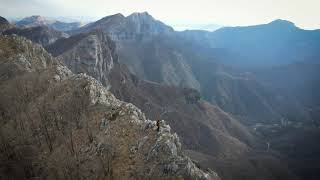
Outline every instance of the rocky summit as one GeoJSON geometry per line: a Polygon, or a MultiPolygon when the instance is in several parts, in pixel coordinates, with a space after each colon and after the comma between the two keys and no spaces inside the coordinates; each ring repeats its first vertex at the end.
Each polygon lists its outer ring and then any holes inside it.
{"type": "Polygon", "coordinates": [[[155,35],[164,34],[171,32],[173,32],[173,28],[170,27],[159,21],[154,19],[151,15],[146,12],[141,13],[134,13],[126,17],[121,14],[117,14],[105,17],[95,22],[89,24],[85,26],[69,32],[73,34],[78,33],[87,33],[93,30],[101,29],[106,33],[114,40],[142,40],[149,39],[155,35]]]}
{"type": "Polygon", "coordinates": [[[103,85],[90,76],[83,74],[74,75],[70,70],[48,54],[43,48],[22,37],[0,35],[1,93],[0,109],[1,113],[1,157],[0,175],[6,179],[27,179],[31,178],[48,179],[103,179],[107,178],[114,179],[219,179],[216,173],[210,170],[204,171],[199,169],[182,151],[180,142],[178,137],[165,122],[160,122],[160,130],[156,131],[156,122],[147,119],[140,109],[133,105],[116,99],[103,85]]]}

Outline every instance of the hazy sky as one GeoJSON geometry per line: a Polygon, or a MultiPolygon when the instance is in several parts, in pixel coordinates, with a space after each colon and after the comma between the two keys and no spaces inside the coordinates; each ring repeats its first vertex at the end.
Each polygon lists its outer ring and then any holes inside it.
{"type": "Polygon", "coordinates": [[[55,17],[56,16],[80,16],[101,17],[119,12],[127,15],[133,12],[140,12],[147,11],[157,19],[170,24],[175,23],[186,23],[207,24],[212,23],[226,25],[248,25],[266,23],[276,19],[285,19],[294,22],[297,26],[308,29],[320,29],[320,0],[0,0],[0,15],[7,17],[18,17],[34,15],[39,15],[55,17]]]}

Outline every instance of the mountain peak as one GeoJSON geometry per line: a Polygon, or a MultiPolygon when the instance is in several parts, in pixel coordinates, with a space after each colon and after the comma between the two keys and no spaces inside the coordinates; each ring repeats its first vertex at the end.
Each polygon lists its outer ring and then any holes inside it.
{"type": "Polygon", "coordinates": [[[137,12],[125,17],[121,14],[117,14],[105,17],[97,21],[75,31],[73,33],[85,32],[89,32],[96,29],[101,29],[110,36],[113,40],[120,39],[124,40],[133,39],[141,39],[151,37],[156,35],[173,31],[173,28],[153,18],[150,14],[146,12],[138,13],[137,12]]]}
{"type": "Polygon", "coordinates": [[[95,24],[99,24],[104,23],[102,24],[113,22],[117,22],[121,21],[125,19],[125,16],[123,14],[119,13],[115,14],[103,17],[103,18],[95,22],[95,24]]]}
{"type": "Polygon", "coordinates": [[[128,24],[131,24],[131,30],[140,34],[157,34],[165,32],[173,31],[173,29],[162,22],[157,20],[151,16],[148,12],[144,12],[138,13],[140,12],[136,12],[126,17],[126,19],[128,24]]]}
{"type": "Polygon", "coordinates": [[[48,20],[44,17],[39,15],[31,15],[33,16],[26,17],[21,20],[39,21],[46,21],[48,20]]]}
{"type": "Polygon", "coordinates": [[[32,16],[26,17],[16,23],[19,26],[41,26],[50,24],[54,22],[55,21],[49,20],[46,18],[42,16],[38,15],[34,15],[32,16]]]}
{"type": "Polygon", "coordinates": [[[291,27],[295,27],[295,24],[294,23],[287,20],[279,19],[277,19],[269,23],[271,25],[282,26],[291,27]]]}
{"type": "Polygon", "coordinates": [[[145,17],[152,17],[153,18],[149,13],[145,11],[146,12],[135,12],[129,15],[128,17],[138,17],[136,16],[145,17]]]}
{"type": "Polygon", "coordinates": [[[106,17],[122,17],[120,18],[125,17],[124,15],[120,13],[115,13],[117,14],[114,14],[106,17]]]}

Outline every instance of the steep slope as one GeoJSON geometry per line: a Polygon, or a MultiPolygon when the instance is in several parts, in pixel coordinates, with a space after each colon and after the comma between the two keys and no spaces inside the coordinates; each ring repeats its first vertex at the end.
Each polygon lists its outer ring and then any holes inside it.
{"type": "Polygon", "coordinates": [[[0,16],[0,33],[2,33],[4,31],[13,27],[13,25],[11,25],[8,21],[8,20],[3,17],[0,16]]]}
{"type": "Polygon", "coordinates": [[[145,12],[146,13],[134,13],[126,17],[120,14],[105,17],[95,22],[71,32],[73,34],[86,32],[90,32],[93,30],[100,29],[111,37],[111,39],[116,41],[120,57],[120,62],[128,65],[129,70],[139,76],[140,78],[156,82],[163,83],[163,82],[169,85],[199,89],[199,84],[192,74],[190,66],[185,62],[181,54],[171,51],[161,52],[164,51],[163,47],[154,44],[154,38],[160,36],[173,33],[174,32],[172,28],[159,21],[155,20],[152,16],[145,12]]]}
{"type": "MultiPolygon", "coordinates": [[[[294,63],[289,65],[281,66],[274,68],[269,68],[261,69],[254,71],[254,75],[263,83],[269,88],[271,88],[283,93],[286,93],[291,96],[296,98],[298,102],[302,104],[304,108],[311,110],[311,109],[319,107],[320,103],[320,97],[318,93],[320,89],[320,78],[319,73],[320,63],[308,63],[305,62],[301,63],[294,63]]],[[[319,118],[313,118],[316,120],[319,118]]]]}
{"type": "Polygon", "coordinates": [[[117,41],[118,46],[117,50],[119,55],[119,61],[124,64],[126,64],[131,72],[135,74],[140,78],[151,81],[159,83],[181,87],[192,88],[200,90],[200,85],[196,77],[195,77],[191,67],[187,60],[188,57],[176,48],[175,47],[175,42],[170,39],[175,37],[160,36],[156,36],[149,40],[141,42],[142,41],[130,41],[132,40],[117,41]]]}
{"type": "Polygon", "coordinates": [[[2,96],[0,101],[1,117],[0,175],[5,178],[12,179],[28,179],[32,178],[47,179],[218,179],[217,175],[213,172],[204,173],[193,164],[190,159],[183,155],[178,137],[170,132],[170,127],[162,122],[160,133],[154,130],[155,122],[146,119],[143,113],[133,105],[119,101],[99,83],[92,78],[83,74],[75,75],[53,58],[42,48],[21,37],[0,35],[1,75],[0,87],[2,96]]]}
{"type": "Polygon", "coordinates": [[[119,61],[127,65],[130,70],[140,78],[164,84],[174,85],[181,87],[190,87],[196,89],[201,92],[201,96],[206,100],[218,106],[225,111],[233,114],[247,123],[270,122],[268,123],[278,122],[283,117],[287,117],[289,112],[298,119],[308,118],[304,111],[284,94],[280,94],[271,89],[265,88],[263,84],[256,79],[252,74],[234,69],[228,67],[219,63],[220,59],[212,49],[184,38],[179,35],[172,34],[164,36],[158,36],[150,40],[142,42],[134,41],[118,41],[119,46],[117,50],[119,54],[119,61]]]}
{"type": "Polygon", "coordinates": [[[68,23],[55,20],[48,19],[44,17],[37,15],[33,16],[32,16],[24,18],[16,23],[17,26],[20,27],[31,27],[42,26],[46,26],[54,29],[58,31],[68,31],[79,28],[81,25],[82,24],[78,22],[74,22],[68,23]]]}
{"type": "Polygon", "coordinates": [[[63,37],[68,37],[68,35],[59,31],[55,30],[45,26],[35,26],[37,27],[18,28],[12,28],[7,30],[3,32],[3,34],[8,35],[14,34],[25,37],[36,43],[38,43],[42,45],[42,46],[46,46],[50,44],[63,37]]]}
{"type": "Polygon", "coordinates": [[[68,49],[68,54],[64,54],[63,59],[68,59],[63,62],[74,72],[77,73],[87,73],[94,77],[99,81],[103,83],[108,89],[110,85],[108,77],[110,72],[113,67],[115,55],[115,44],[110,42],[112,41],[101,32],[97,31],[87,35],[79,35],[66,39],[61,39],[52,45],[46,48],[55,56],[59,55],[68,49]]]}
{"type": "Polygon", "coordinates": [[[199,90],[200,86],[196,79],[192,73],[191,68],[187,62],[185,62],[183,54],[173,51],[172,50],[157,44],[157,37],[161,38],[162,36],[174,33],[173,29],[161,22],[156,20],[147,13],[134,13],[127,17],[120,14],[105,17],[98,21],[87,25],[72,32],[73,34],[87,32],[98,29],[102,30],[112,38],[117,43],[118,53],[120,57],[120,62],[126,64],[131,72],[143,79],[175,86],[194,88],[199,90]]]}
{"type": "MultiPolygon", "coordinates": [[[[231,113],[245,123],[250,125],[261,122],[278,123],[282,118],[309,119],[308,112],[301,108],[301,105],[294,100],[290,98],[285,94],[280,94],[272,89],[266,88],[256,78],[246,71],[229,68],[224,65],[224,61],[231,57],[236,57],[223,48],[212,48],[214,36],[215,32],[194,31],[157,33],[151,28],[149,33],[145,32],[141,34],[142,38],[133,38],[126,36],[114,36],[124,31],[132,31],[128,34],[137,34],[135,29],[130,28],[134,25],[129,26],[128,19],[134,19],[119,14],[106,17],[85,27],[79,29],[80,32],[87,32],[93,29],[99,29],[110,35],[117,45],[117,52],[119,56],[119,61],[127,66],[130,71],[142,79],[168,85],[197,89],[205,99],[213,104],[217,105],[225,111],[231,113]]],[[[132,17],[144,17],[150,21],[148,24],[154,24],[158,22],[145,13],[140,14],[133,14],[132,17]]],[[[130,21],[140,27],[142,21],[130,21]]],[[[159,31],[163,31],[166,26],[162,25],[159,31]]],[[[289,28],[296,28],[293,25],[289,28]]]]}
{"type": "Polygon", "coordinates": [[[47,48],[49,52],[61,59],[74,73],[86,73],[94,77],[115,94],[119,98],[125,101],[133,103],[142,109],[151,118],[164,118],[181,136],[188,148],[207,150],[207,152],[229,155],[238,154],[236,151],[229,153],[229,146],[238,146],[237,151],[241,152],[248,148],[238,140],[228,136],[234,135],[238,138],[243,139],[243,141],[250,143],[253,139],[248,131],[239,123],[218,108],[211,105],[201,100],[198,92],[191,89],[183,89],[171,86],[164,86],[156,83],[140,80],[129,72],[125,66],[119,64],[116,49],[115,43],[112,41],[100,31],[95,31],[90,33],[73,36],[67,39],[61,39],[47,48]],[[200,136],[209,142],[214,140],[218,143],[216,147],[206,143],[199,143],[199,137],[193,135],[202,133],[200,129],[201,126],[215,131],[223,137],[218,138],[216,133],[206,138],[204,134],[200,136]],[[200,127],[193,134],[189,131],[193,124],[200,127]],[[58,47],[68,47],[63,51],[58,47]],[[222,138],[230,139],[230,144],[222,138]],[[168,120],[175,117],[175,121],[168,120]],[[213,149],[219,147],[220,145],[222,149],[213,149]],[[227,131],[232,129],[235,131],[227,131]]]}
{"type": "MultiPolygon", "coordinates": [[[[212,48],[216,58],[215,59],[216,63],[232,66],[244,74],[255,79],[261,88],[257,92],[269,92],[266,102],[274,102],[269,105],[277,114],[290,121],[296,121],[309,122],[317,119],[318,110],[318,106],[320,99],[317,94],[319,73],[317,73],[320,45],[320,30],[304,30],[297,27],[292,22],[281,20],[276,20],[268,24],[245,27],[228,27],[220,29],[212,33],[195,31],[183,32],[183,37],[199,43],[203,43],[207,46],[212,48]]],[[[204,96],[209,98],[214,97],[223,97],[216,93],[212,93],[212,88],[204,87],[205,91],[204,96]]],[[[204,70],[205,65],[202,64],[197,67],[202,70],[193,70],[197,73],[207,72],[202,76],[206,76],[212,69],[204,70]]],[[[209,86],[218,87],[212,83],[207,83],[209,86]]],[[[220,105],[221,109],[231,112],[220,105]]],[[[208,78],[203,78],[205,82],[208,78]]],[[[231,88],[224,88],[227,90],[231,88]]],[[[269,112],[267,114],[274,114],[269,112]]]]}
{"type": "Polygon", "coordinates": [[[103,35],[102,31],[95,31],[87,34],[81,34],[73,36],[67,39],[62,39],[48,47],[48,51],[57,56],[69,66],[76,73],[86,73],[98,79],[114,93],[118,98],[136,105],[144,111],[149,118],[156,119],[164,119],[178,134],[181,138],[184,146],[196,154],[203,154],[209,157],[210,162],[201,160],[201,156],[190,154],[204,167],[210,167],[223,174],[222,178],[227,179],[234,179],[241,176],[245,179],[249,179],[260,173],[259,179],[276,179],[277,176],[283,179],[295,179],[278,159],[271,154],[255,154],[253,150],[248,145],[254,146],[256,143],[253,137],[248,130],[235,119],[218,108],[200,99],[199,92],[191,89],[162,85],[157,83],[141,80],[129,72],[125,65],[120,65],[115,51],[116,47],[112,41],[103,35]],[[104,69],[103,74],[97,74],[97,69],[104,69]],[[239,171],[243,167],[249,170],[245,172],[239,171]],[[107,77],[108,79],[104,81],[101,77],[107,77]],[[260,164],[257,166],[253,163],[260,164]]]}

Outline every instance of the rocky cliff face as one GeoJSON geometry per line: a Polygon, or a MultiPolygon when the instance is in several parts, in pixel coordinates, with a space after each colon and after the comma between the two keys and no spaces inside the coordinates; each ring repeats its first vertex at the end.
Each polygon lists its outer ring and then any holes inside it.
{"type": "Polygon", "coordinates": [[[115,41],[117,45],[117,50],[120,57],[119,60],[121,63],[126,64],[130,71],[143,79],[160,83],[182,87],[194,88],[199,90],[200,86],[199,83],[193,75],[190,65],[185,60],[184,55],[177,51],[173,51],[169,48],[163,47],[157,44],[158,40],[170,35],[175,32],[172,28],[157,20],[147,13],[143,13],[134,13],[126,17],[121,14],[117,14],[105,17],[97,21],[76,30],[70,32],[71,34],[86,33],[99,29],[108,35],[111,39],[115,41]]]}
{"type": "Polygon", "coordinates": [[[77,33],[87,33],[93,30],[100,29],[110,36],[114,40],[144,40],[149,39],[154,36],[161,34],[165,34],[173,31],[173,29],[161,22],[156,20],[150,15],[146,12],[143,13],[134,13],[126,17],[121,14],[117,14],[110,16],[105,17],[93,23],[87,25],[81,28],[80,28],[70,32],[74,34],[77,33]]]}
{"type": "Polygon", "coordinates": [[[114,65],[115,61],[117,61],[117,57],[115,53],[115,44],[111,41],[109,37],[105,36],[101,31],[95,31],[85,35],[79,35],[72,37],[68,39],[62,39],[48,48],[54,55],[58,55],[69,68],[75,73],[85,73],[89,74],[94,77],[104,85],[108,88],[110,88],[110,85],[108,77],[114,65]]]}
{"type": "Polygon", "coordinates": [[[0,42],[0,67],[1,74],[0,89],[2,95],[0,103],[1,117],[1,136],[0,157],[1,161],[0,170],[1,177],[17,179],[31,178],[50,179],[177,179],[218,179],[217,175],[212,172],[205,173],[194,165],[183,153],[177,135],[172,133],[168,125],[162,123],[159,132],[155,131],[155,122],[147,119],[141,111],[133,105],[118,100],[97,81],[91,77],[83,74],[75,75],[67,68],[54,59],[42,48],[21,37],[0,35],[0,42]]]}
{"type": "Polygon", "coordinates": [[[119,61],[124,64],[126,64],[131,72],[135,74],[140,78],[169,85],[199,89],[199,84],[193,75],[190,65],[184,61],[183,55],[176,51],[162,52],[166,50],[162,46],[158,46],[154,43],[163,36],[175,32],[172,28],[159,21],[154,19],[152,16],[145,12],[143,13],[134,13],[126,17],[121,14],[117,14],[103,18],[102,19],[70,32],[74,34],[79,33],[87,33],[98,29],[106,33],[110,38],[116,42],[118,50],[117,51],[120,56],[119,61]]]}

